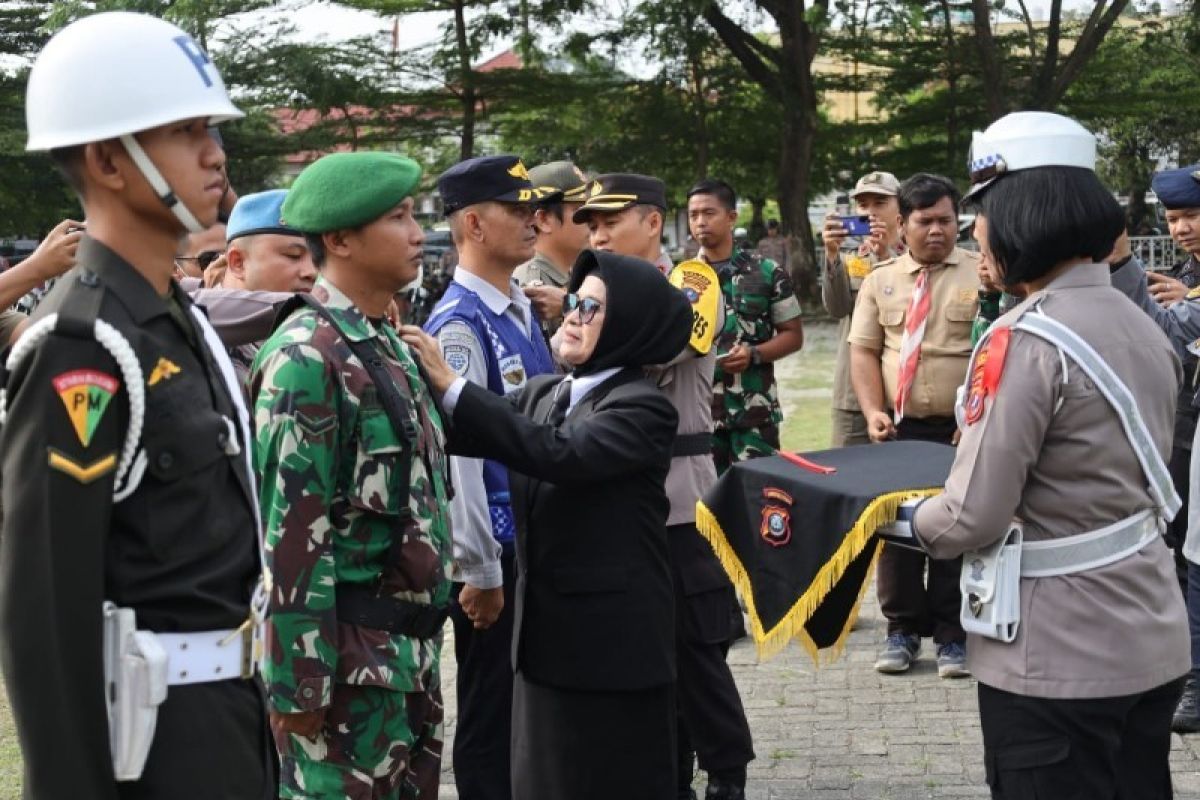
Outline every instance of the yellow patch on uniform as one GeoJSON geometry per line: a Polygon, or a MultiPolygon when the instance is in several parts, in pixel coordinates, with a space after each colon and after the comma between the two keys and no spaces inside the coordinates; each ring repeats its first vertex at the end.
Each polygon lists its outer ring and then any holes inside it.
{"type": "Polygon", "coordinates": [[[154,387],[160,382],[169,378],[181,372],[181,368],[177,365],[164,357],[160,357],[153,370],[147,382],[148,386],[154,387]]]}
{"type": "Polygon", "coordinates": [[[850,255],[845,258],[846,264],[847,275],[852,278],[865,278],[871,271],[871,264],[869,259],[856,255],[850,255]]]}
{"type": "Polygon", "coordinates": [[[79,369],[60,374],[52,379],[52,384],[66,408],[69,418],[82,445],[87,447],[113,396],[121,383],[113,376],[95,370],[79,369]]]}
{"type": "Polygon", "coordinates": [[[977,291],[972,289],[963,288],[958,290],[958,302],[963,304],[975,302],[977,298],[977,291]]]}
{"type": "Polygon", "coordinates": [[[87,465],[77,462],[54,448],[48,448],[48,466],[69,476],[84,484],[90,483],[114,470],[117,463],[116,453],[111,453],[87,465]]]}
{"type": "Polygon", "coordinates": [[[687,260],[676,265],[668,277],[671,284],[682,291],[692,305],[693,321],[690,343],[691,347],[702,355],[707,354],[711,348],[718,332],[716,328],[718,307],[722,301],[719,280],[716,273],[710,265],[700,260],[687,260]]]}
{"type": "Polygon", "coordinates": [[[529,177],[528,172],[523,162],[519,161],[507,171],[512,177],[522,179],[528,181],[529,177]]]}
{"type": "Polygon", "coordinates": [[[1187,299],[1194,299],[1200,296],[1200,286],[1197,286],[1189,291],[1186,295],[1187,299]]]}

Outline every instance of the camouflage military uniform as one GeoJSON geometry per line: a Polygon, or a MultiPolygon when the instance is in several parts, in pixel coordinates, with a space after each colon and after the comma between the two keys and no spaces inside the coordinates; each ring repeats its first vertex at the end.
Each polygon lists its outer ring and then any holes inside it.
{"type": "MultiPolygon", "coordinates": [[[[718,470],[723,472],[731,463],[773,453],[779,446],[779,423],[782,419],[774,373],[774,365],[770,363],[752,364],[740,374],[725,373],[718,359],[715,373],[713,398],[714,444],[713,451],[718,470]]],[[[725,307],[725,324],[718,338],[718,358],[728,352],[737,344],[758,345],[775,337],[777,325],[799,317],[801,312],[789,275],[772,261],[737,249],[728,263],[717,265],[725,307]]]]}
{"type": "Polygon", "coordinates": [[[413,359],[390,326],[372,324],[338,289],[321,277],[312,291],[348,336],[370,342],[407,400],[416,439],[411,464],[400,464],[404,449],[362,364],[335,331],[310,308],[295,312],[264,345],[251,375],[256,402],[256,465],[261,477],[262,510],[272,588],[264,674],[273,708],[286,714],[328,708],[324,728],[315,741],[293,735],[277,737],[282,759],[281,798],[435,798],[441,754],[440,632],[428,639],[418,639],[339,621],[335,600],[348,584],[369,585],[379,596],[444,607],[449,602],[451,554],[443,423],[413,359]],[[410,486],[402,483],[411,469],[410,486]]]}

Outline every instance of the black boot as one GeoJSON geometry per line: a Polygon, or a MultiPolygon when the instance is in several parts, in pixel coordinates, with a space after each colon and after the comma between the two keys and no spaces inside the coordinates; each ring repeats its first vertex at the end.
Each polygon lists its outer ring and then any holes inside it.
{"type": "Polygon", "coordinates": [[[710,773],[705,796],[705,800],[745,800],[745,773],[743,769],[740,776],[736,777],[721,776],[710,773]]]}
{"type": "Polygon", "coordinates": [[[1200,686],[1194,676],[1188,676],[1182,695],[1173,717],[1171,728],[1173,732],[1182,734],[1200,732],[1200,686]]]}

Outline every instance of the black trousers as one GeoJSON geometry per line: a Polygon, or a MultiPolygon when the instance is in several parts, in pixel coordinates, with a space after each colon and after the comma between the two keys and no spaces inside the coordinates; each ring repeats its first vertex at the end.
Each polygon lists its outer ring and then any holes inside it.
{"type": "Polygon", "coordinates": [[[487,629],[477,631],[456,601],[461,584],[454,590],[451,614],[455,637],[455,652],[458,668],[456,688],[458,715],[453,750],[453,764],[458,795],[461,800],[511,800],[510,750],[513,685],[511,654],[515,576],[514,551],[507,546],[501,558],[503,576],[504,608],[497,621],[487,629]]]}
{"type": "Polygon", "coordinates": [[[680,757],[680,790],[685,777],[690,785],[692,752],[696,754],[700,767],[709,773],[739,783],[744,783],[745,767],[754,757],[751,734],[739,693],[726,660],[733,633],[733,620],[729,610],[735,602],[734,590],[711,549],[692,523],[668,527],[676,610],[678,729],[678,750],[680,757]]]}
{"type": "Polygon", "coordinates": [[[675,697],[673,684],[632,691],[584,691],[546,686],[527,680],[519,672],[515,681],[513,716],[513,800],[670,800],[675,784],[675,697]]]}
{"type": "MultiPolygon", "coordinates": [[[[877,593],[882,613],[887,620],[887,634],[899,633],[932,636],[936,643],[965,642],[965,634],[959,621],[961,595],[959,586],[961,559],[935,560],[920,552],[887,544],[880,555],[876,571],[877,593]]],[[[897,427],[897,439],[929,441],[950,444],[956,428],[954,418],[904,418],[897,427]]]]}
{"type": "Polygon", "coordinates": [[[269,800],[278,796],[278,758],[268,725],[264,692],[259,681],[231,680],[170,687],[166,700],[159,709],[153,741],[142,776],[137,782],[117,782],[117,795],[123,800],[158,800],[165,798],[184,800],[269,800]]]}
{"type": "Polygon", "coordinates": [[[1168,800],[1173,797],[1169,764],[1171,719],[1182,691],[1182,678],[1140,694],[1123,697],[1073,700],[1031,698],[978,684],[979,708],[984,742],[987,779],[994,800],[1168,800]]]}

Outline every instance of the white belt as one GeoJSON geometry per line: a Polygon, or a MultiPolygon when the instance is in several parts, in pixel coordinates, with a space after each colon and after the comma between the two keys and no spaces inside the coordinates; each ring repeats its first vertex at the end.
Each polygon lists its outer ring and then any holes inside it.
{"type": "Polygon", "coordinates": [[[1057,576],[1085,571],[1117,562],[1139,551],[1159,535],[1158,518],[1152,510],[1147,510],[1097,530],[1064,538],[1036,541],[1023,541],[1021,548],[1021,566],[1020,573],[1022,578],[1036,578],[1057,576]]]}
{"type": "Polygon", "coordinates": [[[181,685],[235,679],[245,679],[252,676],[254,667],[253,626],[245,625],[240,628],[214,631],[183,633],[154,633],[155,637],[167,655],[167,685],[181,685]]]}

